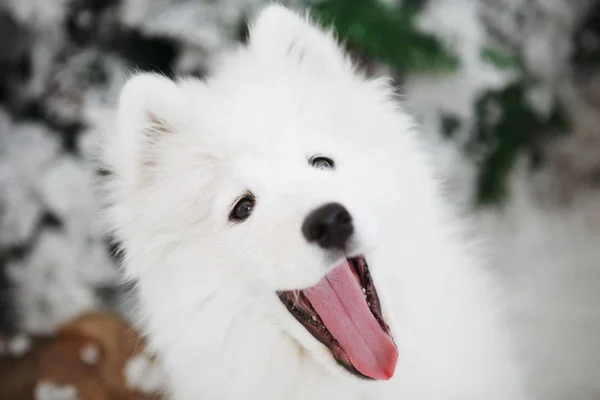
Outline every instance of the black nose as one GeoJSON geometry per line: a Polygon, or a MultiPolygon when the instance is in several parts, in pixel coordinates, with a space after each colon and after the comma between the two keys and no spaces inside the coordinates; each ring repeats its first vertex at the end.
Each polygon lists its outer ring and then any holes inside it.
{"type": "Polygon", "coordinates": [[[324,249],[335,249],[344,250],[349,239],[353,232],[352,218],[348,211],[341,205],[337,203],[331,203],[320,207],[311,212],[306,218],[302,226],[302,232],[308,242],[315,242],[324,249]]]}

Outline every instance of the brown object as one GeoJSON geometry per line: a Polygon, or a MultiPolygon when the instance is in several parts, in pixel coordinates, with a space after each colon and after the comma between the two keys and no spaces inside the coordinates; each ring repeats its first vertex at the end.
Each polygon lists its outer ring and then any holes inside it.
{"type": "MultiPolygon", "coordinates": [[[[34,394],[39,385],[61,388],[72,391],[76,390],[78,400],[137,400],[156,399],[160,397],[147,397],[127,385],[124,371],[128,361],[144,351],[144,341],[125,321],[114,315],[99,313],[89,313],[69,322],[59,329],[54,338],[29,338],[30,345],[27,351],[12,355],[9,348],[0,354],[0,400],[21,400],[34,399],[34,394]]],[[[0,335],[0,339],[4,339],[5,344],[12,339],[0,335]]],[[[12,347],[18,350],[25,348],[23,339],[20,347],[12,347]]]]}

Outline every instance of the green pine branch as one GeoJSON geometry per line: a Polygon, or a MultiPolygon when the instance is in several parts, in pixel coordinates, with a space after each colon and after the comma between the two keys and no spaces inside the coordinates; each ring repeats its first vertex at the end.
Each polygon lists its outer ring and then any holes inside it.
{"type": "Polygon", "coordinates": [[[472,151],[483,154],[477,181],[476,203],[480,205],[500,204],[508,195],[507,178],[519,154],[526,152],[531,152],[539,135],[558,134],[568,132],[570,124],[565,112],[560,106],[556,106],[548,117],[540,116],[531,106],[526,98],[528,86],[522,79],[500,90],[486,92],[475,103],[476,121],[473,133],[472,151]],[[497,119],[489,117],[490,108],[495,109],[499,115],[497,119]]]}
{"type": "Polygon", "coordinates": [[[378,61],[386,63],[399,72],[436,73],[454,71],[459,65],[459,59],[445,50],[437,39],[432,35],[419,31],[415,25],[415,17],[424,5],[425,0],[406,0],[401,7],[392,8],[388,7],[379,0],[327,0],[313,7],[313,14],[324,24],[333,26],[342,39],[360,47],[364,52],[378,61]]]}

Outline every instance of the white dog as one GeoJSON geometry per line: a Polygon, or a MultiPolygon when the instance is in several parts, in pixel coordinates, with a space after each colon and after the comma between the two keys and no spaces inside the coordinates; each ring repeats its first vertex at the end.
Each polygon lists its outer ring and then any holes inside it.
{"type": "Polygon", "coordinates": [[[446,208],[412,122],[402,110],[386,80],[368,80],[358,73],[332,36],[284,7],[272,4],[260,12],[252,26],[248,45],[227,56],[208,80],[172,80],[143,73],[128,80],[120,97],[116,132],[108,137],[106,160],[113,171],[111,223],[124,248],[126,273],[138,281],[140,308],[151,344],[159,353],[169,374],[169,391],[173,399],[285,399],[526,400],[524,381],[501,317],[502,306],[496,286],[461,241],[462,229],[446,208]]]}

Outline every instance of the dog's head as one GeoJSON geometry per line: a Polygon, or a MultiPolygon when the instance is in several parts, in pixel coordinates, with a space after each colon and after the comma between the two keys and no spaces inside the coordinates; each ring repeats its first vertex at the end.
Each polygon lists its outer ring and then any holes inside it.
{"type": "Polygon", "coordinates": [[[269,6],[259,14],[252,25],[248,44],[224,58],[207,80],[171,80],[157,75],[141,74],[130,78],[122,92],[118,109],[118,129],[106,151],[115,173],[113,220],[126,252],[126,270],[134,277],[152,276],[167,280],[174,276],[185,276],[186,286],[176,288],[194,302],[221,285],[247,289],[271,300],[264,304],[270,316],[326,365],[366,378],[389,379],[393,373],[397,356],[387,320],[385,299],[379,300],[386,289],[386,277],[397,267],[398,252],[410,247],[411,237],[419,227],[418,203],[427,202],[429,177],[415,145],[410,119],[400,110],[386,81],[364,79],[354,68],[331,34],[320,30],[305,19],[281,7],[269,6]]]}

